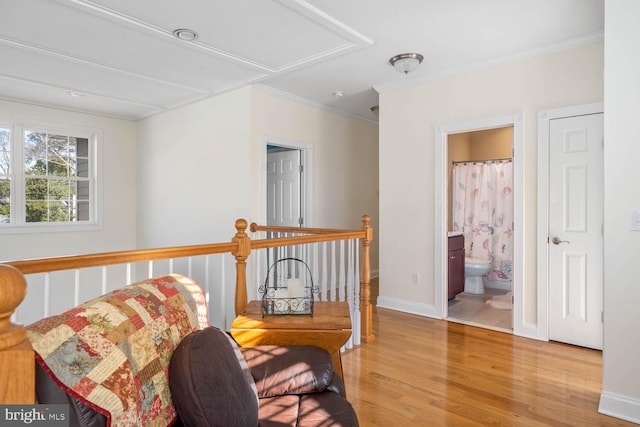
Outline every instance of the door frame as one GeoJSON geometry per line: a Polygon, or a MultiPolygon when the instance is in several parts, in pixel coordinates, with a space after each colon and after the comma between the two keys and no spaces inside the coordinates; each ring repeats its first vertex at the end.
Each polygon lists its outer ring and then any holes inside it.
{"type": "Polygon", "coordinates": [[[435,305],[436,314],[441,318],[446,318],[448,314],[447,284],[448,276],[447,264],[448,220],[447,196],[448,180],[448,163],[447,136],[450,134],[513,126],[513,137],[514,229],[513,272],[512,289],[514,301],[513,308],[513,334],[523,336],[535,336],[530,325],[525,322],[523,308],[525,300],[523,289],[524,279],[524,171],[523,163],[524,151],[524,127],[523,116],[520,112],[516,114],[441,125],[435,128],[435,231],[434,235],[435,243],[435,305]]]}
{"type": "Polygon", "coordinates": [[[604,103],[589,104],[565,107],[556,109],[541,111],[538,114],[538,191],[537,254],[538,264],[537,268],[538,286],[538,322],[540,338],[544,340],[549,340],[549,315],[548,308],[549,304],[548,255],[549,220],[548,216],[549,204],[549,168],[550,120],[586,115],[604,113],[604,103]]]}
{"type": "Polygon", "coordinates": [[[313,184],[312,180],[313,174],[313,146],[309,144],[284,138],[265,135],[261,135],[260,140],[260,187],[261,191],[260,198],[260,205],[259,220],[261,224],[266,224],[267,217],[266,213],[267,207],[267,145],[272,145],[301,151],[301,161],[304,168],[300,185],[301,193],[300,197],[301,209],[301,214],[304,220],[303,227],[312,227],[313,221],[312,214],[313,216],[312,203],[313,197],[312,192],[313,184]]]}

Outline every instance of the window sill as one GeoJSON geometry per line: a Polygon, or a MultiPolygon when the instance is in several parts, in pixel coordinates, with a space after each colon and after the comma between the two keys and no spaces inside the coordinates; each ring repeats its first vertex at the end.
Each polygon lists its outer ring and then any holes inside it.
{"type": "Polygon", "coordinates": [[[44,225],[40,224],[18,225],[0,224],[0,235],[19,234],[52,233],[65,232],[77,232],[98,231],[102,230],[102,226],[99,224],[50,224],[44,225]]]}

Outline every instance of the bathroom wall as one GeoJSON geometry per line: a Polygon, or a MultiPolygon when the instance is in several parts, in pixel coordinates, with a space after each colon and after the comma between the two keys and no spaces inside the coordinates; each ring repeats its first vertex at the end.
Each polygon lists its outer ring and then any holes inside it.
{"type": "Polygon", "coordinates": [[[513,127],[504,127],[502,128],[491,129],[448,135],[448,157],[450,162],[463,161],[477,161],[495,159],[512,158],[513,127]]]}

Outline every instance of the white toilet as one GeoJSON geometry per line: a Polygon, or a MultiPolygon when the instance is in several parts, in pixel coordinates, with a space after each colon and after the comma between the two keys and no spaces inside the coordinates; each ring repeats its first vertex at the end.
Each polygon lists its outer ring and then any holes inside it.
{"type": "Polygon", "coordinates": [[[488,260],[479,259],[477,258],[465,257],[465,279],[464,292],[475,294],[484,294],[484,290],[483,275],[487,274],[491,269],[491,262],[488,260]]]}

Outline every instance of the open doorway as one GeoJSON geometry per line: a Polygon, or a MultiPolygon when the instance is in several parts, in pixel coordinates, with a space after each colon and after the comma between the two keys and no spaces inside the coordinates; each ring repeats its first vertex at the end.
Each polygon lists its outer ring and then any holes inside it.
{"type": "Polygon", "coordinates": [[[449,134],[447,138],[448,180],[447,226],[448,236],[448,320],[507,331],[512,331],[513,217],[513,126],[449,134]]]}
{"type": "Polygon", "coordinates": [[[446,319],[449,315],[448,281],[449,277],[448,266],[449,257],[448,252],[449,225],[449,166],[448,137],[455,134],[500,128],[511,127],[513,132],[512,141],[513,193],[513,250],[512,273],[512,330],[515,335],[532,336],[529,330],[531,322],[526,322],[523,313],[524,302],[533,306],[536,302],[526,297],[524,290],[524,231],[523,227],[524,217],[524,176],[523,163],[524,141],[524,128],[521,114],[511,115],[449,124],[436,127],[435,132],[436,149],[435,156],[435,248],[435,302],[434,307],[441,318],[446,319]]]}
{"type": "Polygon", "coordinates": [[[310,205],[312,198],[311,190],[312,186],[312,147],[307,144],[275,137],[262,137],[262,178],[263,182],[262,189],[263,223],[273,226],[298,227],[310,227],[312,223],[312,212],[310,205]]]}
{"type": "Polygon", "coordinates": [[[302,155],[301,150],[271,145],[267,145],[267,161],[266,165],[267,199],[266,207],[267,211],[266,221],[268,226],[300,227],[303,223],[302,188],[302,178],[304,167],[302,163],[302,155]]]}

